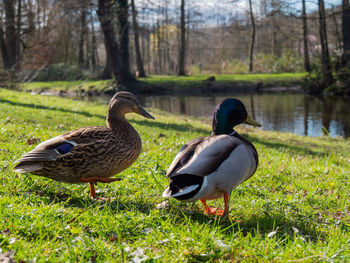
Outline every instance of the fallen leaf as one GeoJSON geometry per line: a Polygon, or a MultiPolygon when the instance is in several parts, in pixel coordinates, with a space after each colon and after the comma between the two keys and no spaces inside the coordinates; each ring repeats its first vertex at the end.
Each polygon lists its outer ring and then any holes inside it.
{"type": "Polygon", "coordinates": [[[4,229],[4,230],[0,232],[2,234],[9,234],[10,232],[9,228],[8,228],[4,229]]]}
{"type": "Polygon", "coordinates": [[[343,215],[344,214],[340,211],[338,211],[334,214],[334,218],[337,219],[341,219],[343,215]]]}
{"type": "Polygon", "coordinates": [[[148,258],[148,256],[144,255],[144,249],[139,247],[140,248],[138,248],[129,255],[133,256],[132,262],[139,263],[146,261],[148,258]]]}
{"type": "Polygon", "coordinates": [[[116,234],[112,233],[111,237],[109,239],[110,242],[113,242],[118,240],[118,236],[116,234]]]}
{"type": "Polygon", "coordinates": [[[41,195],[41,197],[45,195],[44,191],[43,190],[39,190],[36,192],[40,197],[41,195]]]}
{"type": "Polygon", "coordinates": [[[28,138],[26,141],[27,144],[30,145],[36,144],[40,142],[41,140],[39,138],[31,137],[32,138],[28,138]]]}
{"type": "Polygon", "coordinates": [[[0,254],[0,262],[3,263],[14,263],[14,260],[12,258],[15,252],[13,251],[8,251],[2,254],[0,254]]]}
{"type": "Polygon", "coordinates": [[[95,252],[94,257],[93,255],[90,259],[92,263],[95,263],[97,258],[97,254],[95,252]]]}
{"type": "Polygon", "coordinates": [[[156,206],[157,209],[167,209],[169,206],[169,200],[167,199],[158,204],[156,206]]]}

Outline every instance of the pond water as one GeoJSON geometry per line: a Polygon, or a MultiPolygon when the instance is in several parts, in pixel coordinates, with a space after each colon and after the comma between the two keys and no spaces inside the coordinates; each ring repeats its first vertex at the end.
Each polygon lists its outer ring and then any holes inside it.
{"type": "Polygon", "coordinates": [[[255,119],[263,125],[262,129],[276,131],[289,132],[301,135],[316,136],[327,134],[333,137],[339,136],[346,137],[350,137],[350,98],[339,98],[317,97],[296,93],[260,93],[258,94],[239,94],[204,96],[138,96],[142,104],[147,107],[151,107],[177,114],[208,118],[208,123],[211,119],[213,110],[217,104],[221,102],[224,98],[233,97],[241,100],[245,105],[249,114],[255,119]]]}

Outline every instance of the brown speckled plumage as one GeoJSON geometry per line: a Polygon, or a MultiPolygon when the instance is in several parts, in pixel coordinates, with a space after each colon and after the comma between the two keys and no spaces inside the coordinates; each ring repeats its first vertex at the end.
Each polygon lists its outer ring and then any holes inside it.
{"type": "Polygon", "coordinates": [[[88,182],[93,183],[107,179],[129,167],[138,157],[141,151],[142,144],[140,137],[137,132],[133,127],[125,118],[125,113],[134,112],[140,114],[147,118],[153,118],[153,116],[146,112],[132,94],[127,92],[119,92],[110,100],[107,118],[107,127],[99,126],[86,127],[71,131],[51,139],[42,143],[19,159],[17,164],[14,169],[17,173],[30,172],[33,174],[46,177],[58,181],[70,183],[79,183],[88,182]],[[60,153],[62,145],[71,149],[67,152],[60,153]]]}

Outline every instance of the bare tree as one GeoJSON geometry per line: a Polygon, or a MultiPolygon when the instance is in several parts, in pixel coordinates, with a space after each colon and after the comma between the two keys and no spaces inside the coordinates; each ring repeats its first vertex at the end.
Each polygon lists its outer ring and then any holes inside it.
{"type": "Polygon", "coordinates": [[[20,0],[18,0],[17,7],[17,26],[16,46],[16,59],[15,63],[16,67],[16,70],[19,71],[20,67],[20,49],[21,33],[22,11],[22,1],[20,0]]]}
{"type": "Polygon", "coordinates": [[[161,48],[162,41],[161,34],[161,29],[159,21],[157,21],[157,46],[158,62],[158,71],[160,75],[163,71],[162,55],[161,48]]]}
{"type": "Polygon", "coordinates": [[[132,16],[133,23],[134,39],[135,45],[136,61],[138,72],[138,77],[146,77],[146,75],[144,69],[143,63],[140,50],[139,39],[139,31],[137,21],[137,13],[134,0],[131,0],[132,16]]]}
{"type": "Polygon", "coordinates": [[[85,65],[84,64],[85,57],[84,54],[84,43],[86,38],[87,32],[86,19],[87,13],[84,5],[81,11],[80,37],[79,44],[79,51],[78,64],[81,66],[85,65]]]}
{"type": "Polygon", "coordinates": [[[185,35],[186,31],[185,26],[185,0],[181,0],[181,4],[180,9],[181,12],[180,17],[180,40],[179,59],[179,68],[178,75],[180,75],[184,76],[185,74],[185,58],[186,52],[185,54],[186,48],[185,35]]]}
{"type": "Polygon", "coordinates": [[[106,55],[106,60],[104,68],[100,76],[101,79],[108,79],[112,78],[112,59],[110,54],[110,50],[106,39],[105,37],[104,42],[105,49],[106,55]]]}
{"type": "Polygon", "coordinates": [[[321,47],[322,67],[323,83],[325,87],[329,87],[333,82],[332,70],[331,69],[328,45],[326,26],[326,20],[324,2],[323,0],[318,0],[319,22],[319,32],[321,47]]]}
{"type": "Polygon", "coordinates": [[[92,72],[95,73],[96,71],[96,64],[97,64],[99,60],[98,58],[96,38],[94,26],[94,19],[92,15],[91,22],[91,60],[92,72]]]}
{"type": "Polygon", "coordinates": [[[10,62],[10,61],[7,49],[6,41],[5,36],[3,31],[2,18],[0,18],[0,43],[2,59],[4,69],[7,69],[11,67],[10,62]]]}
{"type": "Polygon", "coordinates": [[[308,35],[307,20],[306,7],[305,0],[302,0],[302,14],[303,32],[303,44],[304,62],[304,67],[307,72],[309,72],[311,71],[309,54],[308,39],[308,35]]]}
{"type": "Polygon", "coordinates": [[[15,18],[14,1],[10,0],[3,0],[5,11],[6,16],[5,25],[6,30],[5,34],[6,38],[6,50],[8,58],[8,62],[5,62],[4,65],[7,65],[6,69],[9,69],[15,65],[17,57],[16,51],[17,51],[16,45],[17,43],[16,37],[15,18]]]}
{"type": "Polygon", "coordinates": [[[342,45],[342,40],[341,33],[339,31],[339,27],[337,17],[338,12],[333,4],[330,11],[330,15],[329,15],[332,20],[334,28],[335,41],[335,45],[336,49],[341,49],[342,45]]]}
{"type": "Polygon", "coordinates": [[[120,49],[115,37],[114,30],[111,20],[111,16],[110,12],[111,4],[110,2],[106,3],[106,0],[98,0],[98,8],[97,12],[101,26],[105,39],[107,48],[111,57],[113,72],[118,83],[120,84],[124,84],[128,82],[128,72],[123,62],[120,49]]]}
{"type": "Polygon", "coordinates": [[[342,0],[342,28],[343,42],[343,46],[342,63],[345,67],[350,59],[350,30],[349,32],[350,24],[350,11],[349,0],[342,0]]]}
{"type": "Polygon", "coordinates": [[[255,36],[256,29],[255,28],[255,23],[253,11],[252,6],[252,0],[249,0],[249,8],[251,27],[251,35],[249,49],[249,72],[252,72],[253,70],[253,54],[254,50],[255,36]]]}
{"type": "Polygon", "coordinates": [[[130,70],[129,51],[129,28],[128,15],[129,17],[128,10],[128,0],[119,0],[117,5],[117,14],[119,30],[119,35],[120,49],[123,67],[124,69],[124,73],[127,81],[133,80],[134,79],[131,74],[130,70]]]}

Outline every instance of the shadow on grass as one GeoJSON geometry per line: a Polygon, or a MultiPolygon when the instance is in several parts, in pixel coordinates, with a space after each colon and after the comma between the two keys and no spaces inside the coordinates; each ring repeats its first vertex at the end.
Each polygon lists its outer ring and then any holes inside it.
{"type": "MultiPolygon", "coordinates": [[[[166,221],[168,217],[174,224],[183,225],[186,221],[196,222],[201,225],[207,225],[217,228],[219,232],[226,236],[230,239],[236,235],[241,235],[245,236],[250,235],[253,237],[260,236],[264,239],[270,238],[267,235],[272,233],[273,237],[280,240],[292,240],[301,237],[312,242],[325,239],[325,237],[315,230],[318,226],[304,218],[300,218],[297,214],[292,214],[287,218],[276,210],[262,212],[257,215],[252,215],[248,220],[238,220],[235,218],[234,211],[230,212],[229,218],[224,218],[205,215],[202,207],[198,208],[195,204],[191,206],[181,203],[173,203],[168,208],[160,209],[164,212],[159,215],[166,221]]],[[[69,192],[74,190],[61,191],[53,187],[47,188],[42,185],[36,185],[29,191],[35,194],[33,195],[50,197],[46,199],[40,199],[40,203],[44,201],[46,205],[59,204],[67,208],[75,207],[81,209],[81,213],[88,212],[91,208],[106,209],[116,214],[125,211],[132,211],[142,214],[150,214],[153,210],[158,209],[154,203],[150,202],[146,199],[128,200],[124,195],[116,196],[113,200],[109,201],[91,200],[85,190],[86,196],[82,197],[71,196],[69,192]]],[[[71,220],[78,220],[79,215],[71,220]]]]}
{"type": "MultiPolygon", "coordinates": [[[[34,195],[44,197],[48,197],[43,201],[48,205],[53,203],[62,205],[67,208],[71,208],[73,207],[81,209],[88,209],[94,207],[103,207],[107,206],[110,210],[116,213],[120,211],[127,210],[137,210],[142,213],[149,213],[153,209],[155,209],[155,205],[144,200],[136,200],[130,201],[125,200],[125,196],[122,195],[111,198],[107,198],[107,200],[92,200],[88,194],[86,189],[80,189],[76,191],[82,191],[85,193],[80,197],[74,196],[75,190],[69,189],[64,187],[57,188],[53,186],[47,187],[39,184],[32,187],[29,192],[34,193],[34,195]]],[[[103,197],[103,193],[98,193],[96,197],[103,197]]]]}
{"type": "Polygon", "coordinates": [[[234,211],[230,212],[229,218],[223,218],[216,216],[209,216],[200,211],[192,211],[187,208],[182,210],[177,207],[168,210],[171,215],[171,218],[175,218],[175,220],[182,224],[184,219],[191,220],[203,225],[211,225],[218,228],[221,233],[229,238],[231,238],[240,232],[244,236],[250,235],[253,237],[260,236],[267,239],[269,234],[277,239],[283,240],[287,238],[291,240],[301,237],[305,239],[314,242],[320,240],[324,240],[325,236],[316,231],[317,226],[295,215],[288,219],[282,215],[277,213],[269,212],[262,213],[258,215],[254,215],[247,220],[239,220],[234,218],[234,211]]]}
{"type": "Polygon", "coordinates": [[[100,115],[96,114],[92,114],[84,111],[75,111],[57,107],[50,107],[36,104],[30,103],[26,103],[14,102],[9,100],[1,99],[0,97],[0,103],[9,104],[15,106],[25,107],[33,109],[40,109],[52,111],[58,111],[66,113],[70,113],[82,115],[86,117],[96,117],[104,119],[107,117],[105,116],[100,115]]]}

